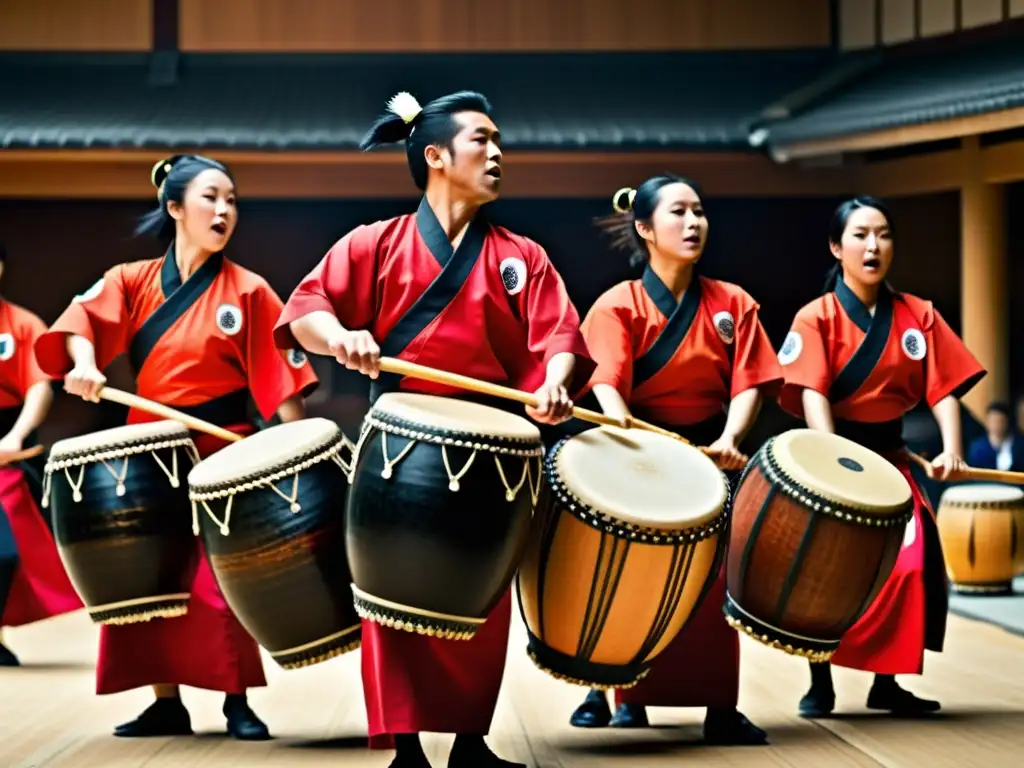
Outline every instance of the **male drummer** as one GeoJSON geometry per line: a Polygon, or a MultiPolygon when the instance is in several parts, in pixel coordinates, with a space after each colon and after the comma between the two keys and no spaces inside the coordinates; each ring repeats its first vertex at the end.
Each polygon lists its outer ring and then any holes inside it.
{"type": "MultiPolygon", "coordinates": [[[[19,659],[3,643],[3,627],[22,625],[79,609],[82,604],[67,576],[57,551],[48,519],[39,509],[42,491],[42,457],[13,463],[11,456],[36,444],[35,432],[45,419],[54,399],[49,377],[38,366],[33,343],[47,328],[38,315],[0,297],[0,509],[0,667],[19,666],[19,659]]],[[[0,279],[6,264],[6,250],[0,241],[0,279]]]]}
{"type": "MultiPolygon", "coordinates": [[[[382,354],[533,392],[539,405],[527,413],[542,424],[559,424],[571,414],[570,394],[583,386],[594,368],[579,330],[579,317],[560,278],[541,245],[490,223],[480,209],[498,197],[503,174],[501,139],[488,99],[476,92],[457,92],[421,106],[408,92],[397,95],[360,144],[363,150],[405,140],[409,168],[416,186],[425,193],[415,213],[358,227],[336,243],[296,289],[284,308],[274,335],[279,346],[291,349],[297,340],[308,352],[335,357],[339,363],[371,377],[371,403],[385,391],[403,390],[443,395],[457,394],[444,386],[379,374],[382,354]]],[[[388,741],[373,737],[394,736],[396,768],[430,768],[417,735],[423,731],[457,733],[448,766],[482,768],[516,765],[498,758],[485,744],[502,678],[509,633],[511,598],[508,591],[472,641],[450,641],[424,637],[363,621],[362,670],[371,744],[382,747],[388,741]]]]}

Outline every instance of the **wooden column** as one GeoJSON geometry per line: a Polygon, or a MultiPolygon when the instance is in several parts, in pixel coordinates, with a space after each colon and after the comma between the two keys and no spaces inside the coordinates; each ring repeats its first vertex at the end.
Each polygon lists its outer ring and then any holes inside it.
{"type": "Polygon", "coordinates": [[[1009,397],[1009,349],[1008,304],[1009,300],[1005,189],[1003,185],[985,183],[978,136],[963,139],[964,181],[961,193],[961,297],[962,339],[989,373],[962,401],[980,419],[989,402],[1009,397]]]}

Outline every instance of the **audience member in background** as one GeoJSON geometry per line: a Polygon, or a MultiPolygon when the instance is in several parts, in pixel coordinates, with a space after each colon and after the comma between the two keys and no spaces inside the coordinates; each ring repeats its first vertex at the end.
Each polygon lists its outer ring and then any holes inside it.
{"type": "MultiPolygon", "coordinates": [[[[1003,402],[993,402],[988,406],[985,419],[986,435],[978,438],[971,443],[968,452],[968,464],[975,467],[1008,471],[1024,471],[1024,438],[1012,427],[1010,407],[1003,402]]],[[[1023,410],[1018,404],[1018,415],[1023,410]]]]}

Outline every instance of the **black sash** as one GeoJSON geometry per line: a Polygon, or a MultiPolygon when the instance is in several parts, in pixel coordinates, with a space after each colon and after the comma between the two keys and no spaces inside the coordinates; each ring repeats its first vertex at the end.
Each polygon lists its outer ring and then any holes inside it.
{"type": "Polygon", "coordinates": [[[219,253],[212,256],[183,283],[175,261],[173,241],[164,259],[161,274],[161,284],[165,300],[144,322],[132,340],[129,351],[129,358],[137,376],[153,349],[175,322],[177,322],[211,285],[223,267],[223,254],[219,253]]]}
{"type": "MultiPolygon", "coordinates": [[[[424,196],[417,211],[416,222],[418,233],[431,253],[441,266],[441,272],[399,320],[380,344],[382,356],[397,357],[454,299],[462,288],[474,267],[483,248],[489,229],[486,219],[479,213],[469,225],[458,248],[453,250],[447,235],[424,196]]],[[[370,386],[370,400],[371,406],[383,393],[398,390],[402,376],[382,373],[370,386]]]]}
{"type": "Polygon", "coordinates": [[[853,355],[834,380],[829,390],[828,397],[831,404],[839,403],[857,392],[872,373],[886,347],[893,323],[893,297],[884,285],[879,293],[874,316],[843,281],[839,280],[836,285],[835,294],[847,315],[866,335],[853,355]]]}
{"type": "Polygon", "coordinates": [[[655,375],[672,359],[684,341],[696,317],[700,304],[701,296],[700,279],[695,273],[681,301],[678,305],[673,294],[648,265],[645,269],[642,280],[643,287],[661,312],[669,319],[648,351],[635,360],[633,364],[633,387],[635,388],[655,375]]]}

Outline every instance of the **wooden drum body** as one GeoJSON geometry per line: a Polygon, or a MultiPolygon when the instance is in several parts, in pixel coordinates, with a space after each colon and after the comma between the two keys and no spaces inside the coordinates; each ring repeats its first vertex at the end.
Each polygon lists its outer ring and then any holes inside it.
{"type": "Polygon", "coordinates": [[[871,604],[892,572],[914,508],[910,485],[897,468],[881,456],[845,438],[820,431],[799,428],[767,440],[745,470],[735,496],[727,561],[727,593],[725,611],[729,624],[765,644],[816,662],[831,658],[841,638],[871,604]]]}
{"type": "Polygon", "coordinates": [[[54,443],[45,470],[43,506],[52,506],[55,539],[59,553],[70,579],[94,622],[102,624],[126,624],[186,614],[197,563],[195,542],[191,530],[188,496],[182,476],[199,458],[187,428],[172,420],[118,427],[54,443]]]}
{"type": "Polygon", "coordinates": [[[228,604],[246,630],[285,669],[314,665],[359,647],[362,633],[350,592],[351,579],[345,553],[344,518],[349,469],[341,455],[352,447],[338,426],[326,419],[312,418],[273,426],[218,451],[194,468],[188,477],[196,531],[202,535],[210,565],[228,604]]]}
{"type": "Polygon", "coordinates": [[[405,393],[383,394],[368,413],[357,448],[347,510],[347,549],[352,568],[356,606],[362,617],[396,629],[448,639],[471,639],[510,586],[528,536],[537,493],[543,450],[539,429],[525,418],[483,405],[451,398],[405,393]]]}
{"type": "Polygon", "coordinates": [[[1020,517],[1024,511],[1024,491],[1014,486],[991,484],[968,484],[949,488],[942,495],[937,514],[937,523],[949,580],[954,591],[967,594],[1007,594],[1012,592],[1012,580],[1017,574],[1021,559],[1021,544],[1018,540],[1020,517]]]}
{"type": "Polygon", "coordinates": [[[528,548],[518,576],[519,600],[528,631],[528,653],[536,665],[553,677],[576,684],[605,689],[630,687],[647,674],[651,662],[682,630],[718,574],[727,519],[728,482],[713,462],[696,448],[664,436],[642,431],[601,427],[558,442],[544,462],[544,482],[528,548]]]}

